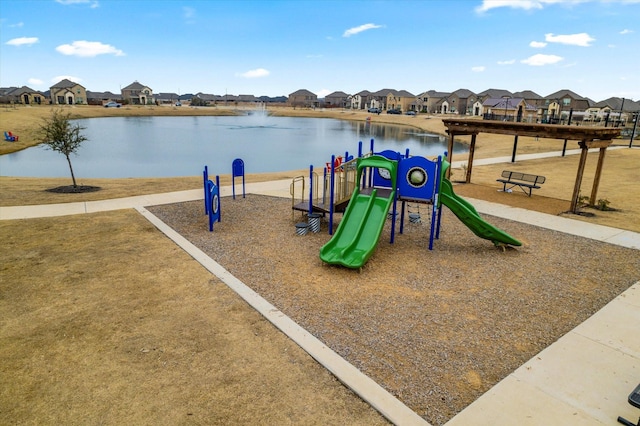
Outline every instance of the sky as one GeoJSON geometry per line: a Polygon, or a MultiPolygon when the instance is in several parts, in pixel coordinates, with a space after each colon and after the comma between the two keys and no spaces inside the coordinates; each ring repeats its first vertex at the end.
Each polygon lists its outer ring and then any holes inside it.
{"type": "Polygon", "coordinates": [[[531,90],[544,97],[564,88],[597,102],[612,97],[640,100],[640,0],[404,0],[382,1],[354,0],[237,1],[109,0],[1,0],[0,5],[0,87],[24,86],[43,91],[66,77],[90,90],[120,93],[120,89],[136,81],[158,92],[285,96],[304,88],[321,97],[338,90],[352,95],[363,90],[376,91],[383,89],[407,90],[415,95],[430,90],[448,93],[462,88],[478,93],[488,89],[504,89],[513,92],[531,90]]]}

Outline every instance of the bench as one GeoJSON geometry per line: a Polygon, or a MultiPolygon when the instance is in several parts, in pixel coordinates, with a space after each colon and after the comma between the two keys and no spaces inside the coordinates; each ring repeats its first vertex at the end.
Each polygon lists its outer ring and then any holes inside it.
{"type": "MultiPolygon", "coordinates": [[[[635,407],[640,408],[640,383],[632,392],[628,398],[628,403],[635,407]]],[[[628,420],[620,416],[619,416],[617,420],[618,422],[623,424],[626,426],[640,426],[640,417],[636,424],[635,424],[628,420]]]]}
{"type": "Polygon", "coordinates": [[[503,191],[506,192],[517,185],[523,192],[529,196],[531,196],[532,189],[539,189],[540,185],[544,183],[546,179],[544,176],[504,170],[501,175],[502,179],[497,179],[497,181],[503,183],[503,191]],[[510,184],[509,188],[506,187],[510,184]]]}

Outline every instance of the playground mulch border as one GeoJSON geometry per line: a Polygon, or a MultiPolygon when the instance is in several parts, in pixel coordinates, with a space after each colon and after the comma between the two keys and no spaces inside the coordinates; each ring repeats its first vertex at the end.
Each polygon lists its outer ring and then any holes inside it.
{"type": "Polygon", "coordinates": [[[635,282],[640,265],[640,256],[637,251],[485,215],[488,221],[522,241],[523,247],[501,251],[487,241],[477,238],[445,208],[440,237],[432,251],[428,251],[428,206],[420,207],[423,223],[406,223],[404,235],[397,234],[395,243],[389,245],[390,221],[386,226],[374,255],[360,271],[324,265],[318,257],[320,247],[329,240],[326,218],[318,234],[296,235],[295,224],[303,219],[298,212],[292,217],[290,200],[258,195],[249,195],[245,198],[222,199],[222,219],[210,234],[202,201],[151,207],[152,212],[271,303],[434,425],[443,424],[522,364],[593,314],[635,282]]]}

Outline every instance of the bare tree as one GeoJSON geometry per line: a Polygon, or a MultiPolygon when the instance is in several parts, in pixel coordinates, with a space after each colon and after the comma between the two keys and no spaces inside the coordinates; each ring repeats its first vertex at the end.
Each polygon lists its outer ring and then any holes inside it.
{"type": "Polygon", "coordinates": [[[70,170],[74,188],[78,187],[76,181],[70,157],[71,154],[76,154],[82,143],[88,139],[80,132],[86,129],[78,124],[71,124],[71,112],[66,113],[60,110],[55,110],[50,118],[45,119],[45,123],[41,126],[42,135],[41,139],[48,149],[61,153],[66,157],[70,170]]]}

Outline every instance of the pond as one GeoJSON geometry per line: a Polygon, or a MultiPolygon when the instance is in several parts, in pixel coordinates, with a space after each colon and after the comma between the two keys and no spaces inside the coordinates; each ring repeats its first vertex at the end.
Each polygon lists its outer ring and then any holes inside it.
{"type": "MultiPolygon", "coordinates": [[[[88,139],[71,159],[76,178],[170,177],[199,175],[207,164],[210,174],[230,174],[233,160],[239,158],[244,161],[246,174],[307,169],[311,164],[319,168],[331,160],[331,155],[358,154],[358,141],[363,141],[363,152],[369,152],[371,139],[375,140],[374,150],[377,152],[388,149],[404,153],[408,148],[411,154],[431,157],[443,154],[447,147],[447,139],[443,136],[425,133],[410,127],[383,125],[333,119],[286,117],[273,117],[259,113],[245,116],[139,117],[95,118],[77,121],[86,129],[82,132],[88,139]]],[[[4,176],[70,177],[68,166],[63,155],[46,149],[40,145],[18,152],[0,156],[0,174],[4,176]]],[[[455,143],[453,154],[469,150],[464,144],[455,143]]]]}

